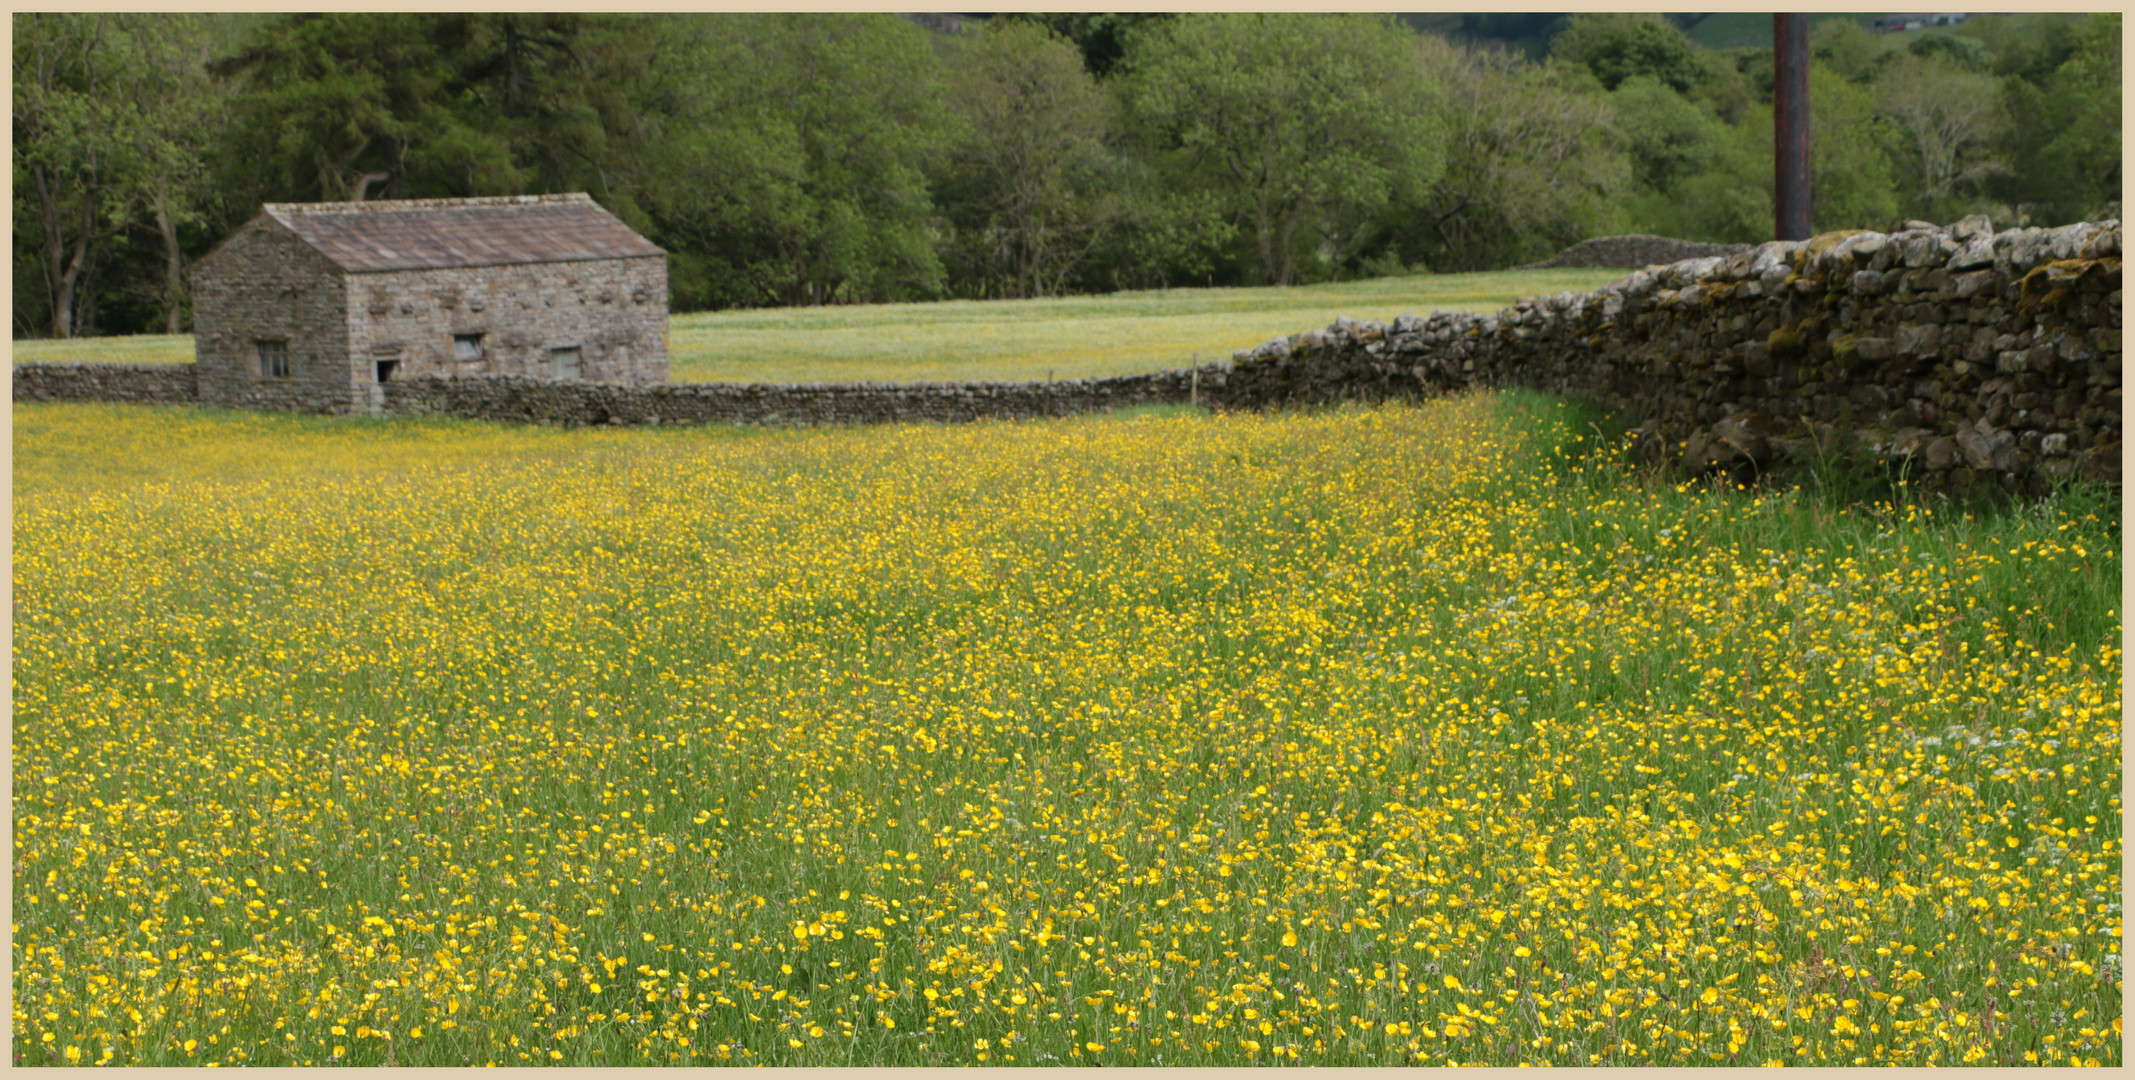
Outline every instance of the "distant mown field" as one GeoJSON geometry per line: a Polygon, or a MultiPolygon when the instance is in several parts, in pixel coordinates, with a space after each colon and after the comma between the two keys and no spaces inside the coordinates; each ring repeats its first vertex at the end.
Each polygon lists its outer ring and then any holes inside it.
{"type": "MultiPolygon", "coordinates": [[[[676,315],[671,323],[671,378],[678,382],[789,382],[1005,380],[1094,377],[1160,370],[1216,359],[1275,337],[1326,325],[1339,315],[1381,319],[1436,310],[1495,311],[1524,296],[1593,289],[1623,275],[1619,270],[1568,269],[1380,278],[1348,283],[1290,287],[1162,290],[1040,300],[969,301],[828,307],[736,310],[676,315]]],[[[185,363],[194,358],[190,335],[144,335],[58,341],[25,339],[12,343],[16,362],[185,363]]]]}

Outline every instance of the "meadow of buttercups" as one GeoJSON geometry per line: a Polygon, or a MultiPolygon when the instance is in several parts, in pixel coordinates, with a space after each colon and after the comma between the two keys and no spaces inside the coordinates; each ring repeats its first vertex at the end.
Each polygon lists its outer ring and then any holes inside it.
{"type": "Polygon", "coordinates": [[[1801,492],[1709,491],[1630,468],[1575,408],[1507,394],[1293,415],[1149,414],[947,427],[559,432],[442,421],[323,420],[84,405],[16,406],[13,1039],[17,1064],[1796,1064],[2121,1063],[2121,570],[2115,505],[2081,493],[1979,516],[1934,503],[1837,508],[1801,492]]]}

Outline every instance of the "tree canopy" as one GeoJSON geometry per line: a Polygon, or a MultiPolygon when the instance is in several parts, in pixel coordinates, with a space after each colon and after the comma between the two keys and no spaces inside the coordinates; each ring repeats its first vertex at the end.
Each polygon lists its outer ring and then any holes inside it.
{"type": "Polygon", "coordinates": [[[1263,284],[1293,284],[1300,257],[1314,248],[1330,248],[1335,257],[1368,238],[1376,217],[1393,200],[1420,192],[1443,172],[1443,133],[1434,86],[1416,62],[1414,34],[1392,21],[1370,16],[1239,14],[1175,20],[1138,41],[1132,73],[1123,89],[1130,114],[1180,184],[1222,193],[1232,218],[1253,244],[1253,272],[1263,284]]]}
{"type": "MultiPolygon", "coordinates": [[[[184,268],[266,202],[585,191],[668,251],[675,309],[1039,295],[1202,284],[1307,283],[1361,275],[1498,268],[1543,257],[1583,237],[1636,230],[1710,241],[1764,240],[1771,229],[1771,52],[1704,48],[1683,34],[1695,18],[1613,14],[1348,15],[1023,13],[918,24],[887,14],[335,13],[293,15],[28,13],[14,16],[15,335],[182,331],[190,318],[184,268]]],[[[1811,85],[1812,215],[1815,228],[1880,227],[1982,211],[2007,224],[2047,224],[2120,212],[2119,15],[1978,16],[1957,27],[1878,36],[1848,17],[1818,23],[1811,85]]]]}

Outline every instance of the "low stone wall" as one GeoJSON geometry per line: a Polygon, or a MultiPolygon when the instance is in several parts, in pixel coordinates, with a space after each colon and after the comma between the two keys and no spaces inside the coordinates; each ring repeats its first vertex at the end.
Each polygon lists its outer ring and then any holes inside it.
{"type": "Polygon", "coordinates": [[[1066,416],[1143,404],[1184,402],[1220,389],[1226,364],[1100,379],[1035,382],[742,384],[674,384],[652,387],[550,382],[514,377],[449,380],[426,378],[384,383],[382,411],[393,415],[442,415],[575,426],[731,422],[802,426],[902,422],[963,422],[981,419],[1021,419],[1066,416]]]}
{"type": "Polygon", "coordinates": [[[1547,260],[1521,266],[1514,269],[1582,268],[1620,268],[1631,269],[1670,264],[1689,259],[1730,256],[1749,250],[1751,245],[1708,244],[1640,234],[1591,238],[1575,244],[1547,260]]]}
{"type": "MultiPolygon", "coordinates": [[[[1137,405],[1196,401],[1221,409],[1268,409],[1336,401],[1423,397],[1464,389],[1517,386],[1592,398],[1633,425],[1649,457],[1746,476],[1781,462],[1851,448],[1908,464],[1925,485],[1961,488],[1981,481],[2020,491],[2072,474],[2118,483],[2121,409],[2121,227],[2118,221],[1993,232],[1983,217],[1949,226],[1832,234],[1644,269],[1592,293],[1526,299],[1495,314],[1404,315],[1390,324],[1346,320],[1236,354],[1229,363],[1133,376],[1059,382],[619,385],[550,382],[514,377],[403,380],[374,388],[372,410],[386,415],[436,415],[565,425],[736,422],[806,425],[1056,417],[1137,405]]],[[[14,369],[16,400],[90,400],[192,403],[198,396],[189,365],[21,364],[14,369]]]]}
{"type": "Polygon", "coordinates": [[[1949,227],[1838,233],[1640,271],[1593,293],[1526,299],[1494,315],[1404,316],[1390,324],[1345,322],[1238,353],[1222,397],[1251,406],[1433,395],[1460,388],[1515,385],[1592,398],[1635,425],[1651,457],[1743,473],[1851,443],[1884,458],[1908,462],[1929,486],[1961,488],[1982,480],[2013,490],[2035,490],[2043,479],[2074,474],[2118,483],[2121,430],[2121,229],[2118,221],[1992,232],[1984,218],[1949,227]]]}
{"type": "Polygon", "coordinates": [[[191,364],[26,363],[14,365],[12,392],[14,401],[93,401],[156,404],[199,404],[197,369],[191,364]]]}

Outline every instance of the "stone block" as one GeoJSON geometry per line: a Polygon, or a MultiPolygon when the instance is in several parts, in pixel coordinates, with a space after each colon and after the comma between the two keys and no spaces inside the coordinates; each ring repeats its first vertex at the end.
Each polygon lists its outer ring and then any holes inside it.
{"type": "Polygon", "coordinates": [[[2015,465],[2016,439],[2012,432],[1994,427],[1983,421],[1959,429],[1954,438],[1968,465],[1976,471],[2005,470],[2015,465]]]}
{"type": "Polygon", "coordinates": [[[1776,369],[1775,361],[1768,347],[1762,343],[1750,341],[1740,345],[1743,358],[1743,366],[1749,373],[1758,377],[1770,377],[1776,369]]]}
{"type": "Polygon", "coordinates": [[[1936,352],[1940,343],[1942,327],[1933,323],[1901,328],[1897,341],[1896,354],[1911,357],[1925,356],[1936,352]]]}

